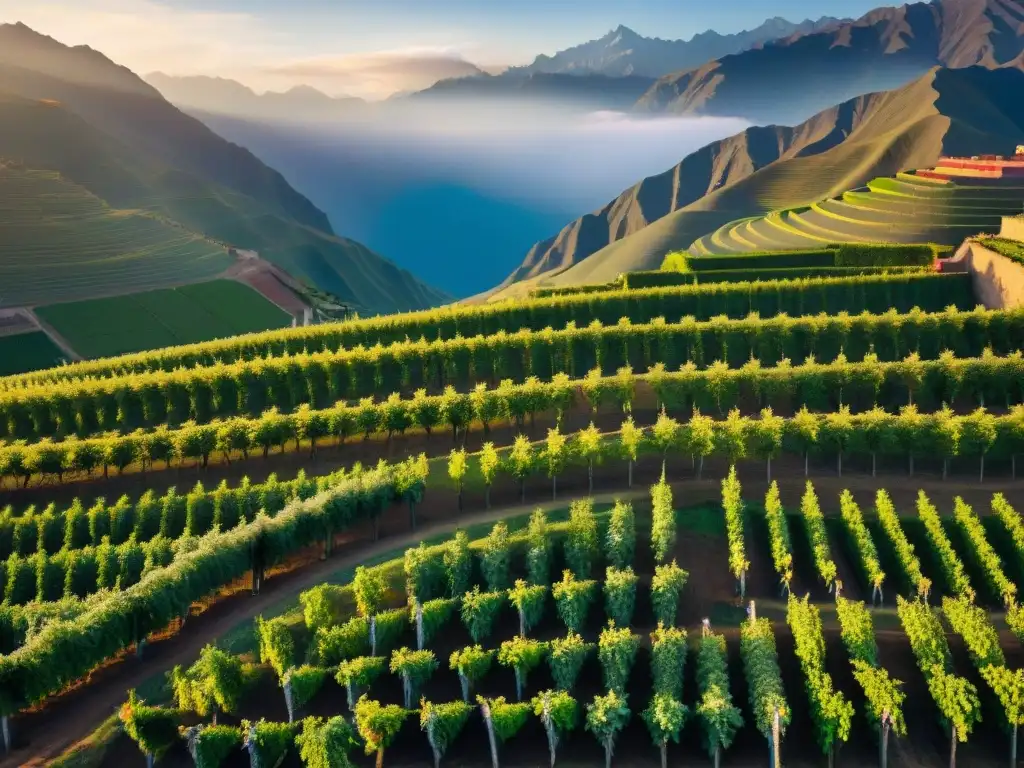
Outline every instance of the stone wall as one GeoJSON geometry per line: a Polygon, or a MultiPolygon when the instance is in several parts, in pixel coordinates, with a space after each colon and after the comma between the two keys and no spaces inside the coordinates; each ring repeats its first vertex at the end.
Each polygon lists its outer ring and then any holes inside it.
{"type": "Polygon", "coordinates": [[[1000,233],[1000,237],[1024,242],[1024,215],[1012,217],[1002,217],[1002,224],[1000,233]]]}
{"type": "Polygon", "coordinates": [[[989,309],[1007,309],[1024,305],[1024,266],[1009,259],[974,242],[968,242],[963,257],[971,274],[975,295],[979,302],[989,309]]]}

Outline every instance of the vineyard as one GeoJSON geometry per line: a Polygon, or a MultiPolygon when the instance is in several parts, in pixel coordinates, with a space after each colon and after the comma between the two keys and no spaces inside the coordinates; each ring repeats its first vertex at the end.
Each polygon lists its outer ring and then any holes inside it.
{"type": "MultiPolygon", "coordinates": [[[[85,734],[53,727],[60,713],[87,722],[90,696],[118,696],[119,712],[96,764],[227,766],[389,764],[653,764],[704,759],[717,764],[867,764],[920,765],[1005,763],[1021,721],[1024,548],[1016,465],[1024,442],[1024,310],[976,308],[969,276],[930,272],[933,246],[869,248],[846,243],[815,251],[692,259],[691,274],[732,272],[732,278],[662,284],[642,274],[593,290],[236,336],[242,297],[203,287],[153,293],[135,308],[110,306],[108,313],[164,315],[169,347],[0,378],[0,716],[12,766],[85,734]],[[237,627],[209,635],[207,619],[238,611],[237,627]],[[245,600],[271,607],[255,622],[245,600]],[[421,544],[386,549],[395,536],[421,544]]],[[[86,317],[67,304],[63,334],[106,344],[86,317]]]]}

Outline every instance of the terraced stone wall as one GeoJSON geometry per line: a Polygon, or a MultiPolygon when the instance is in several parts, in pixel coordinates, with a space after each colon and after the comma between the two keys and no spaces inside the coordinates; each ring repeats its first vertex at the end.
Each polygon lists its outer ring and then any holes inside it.
{"type": "Polygon", "coordinates": [[[967,249],[965,256],[968,271],[972,274],[972,280],[976,297],[986,307],[992,309],[1006,309],[1021,306],[1024,302],[1024,266],[974,242],[965,244],[967,249]]]}
{"type": "Polygon", "coordinates": [[[1016,216],[1012,217],[1002,217],[1000,236],[1006,238],[1024,242],[1024,216],[1016,216]]]}

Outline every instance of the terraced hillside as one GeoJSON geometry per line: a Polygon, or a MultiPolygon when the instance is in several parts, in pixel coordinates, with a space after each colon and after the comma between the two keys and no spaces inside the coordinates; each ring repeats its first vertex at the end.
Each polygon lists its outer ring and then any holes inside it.
{"type": "MultiPolygon", "coordinates": [[[[925,598],[957,598],[943,612],[967,644],[978,621],[1024,634],[1015,585],[1024,571],[1024,484],[1016,480],[1017,456],[1024,451],[1024,311],[976,309],[970,276],[931,271],[931,248],[848,246],[782,258],[704,257],[708,273],[735,266],[733,279],[656,285],[642,273],[596,289],[253,334],[0,378],[0,504],[0,584],[0,713],[15,737],[0,768],[45,760],[118,710],[121,723],[81,745],[95,764],[129,763],[139,745],[173,767],[188,763],[189,748],[216,766],[247,742],[263,764],[341,765],[350,713],[369,751],[387,728],[389,754],[422,760],[423,735],[397,725],[415,710],[429,733],[454,712],[443,745],[461,765],[488,764],[481,739],[458,737],[474,704],[464,684],[486,699],[477,731],[506,715],[502,765],[534,765],[546,758],[543,720],[513,739],[531,716],[524,700],[559,684],[558,702],[579,707],[580,719],[565,719],[565,746],[599,761],[599,744],[571,726],[624,692],[622,744],[640,756],[649,723],[665,749],[698,755],[701,721],[659,720],[649,712],[697,711],[701,697],[680,665],[707,616],[723,636],[701,662],[717,669],[718,696],[735,688],[733,724],[737,762],[763,755],[767,706],[793,704],[785,754],[807,762],[837,746],[813,735],[847,733],[858,760],[876,751],[871,686],[857,682],[855,660],[905,681],[915,704],[902,745],[931,759],[950,747],[935,720],[947,702],[929,695],[933,665],[914,665],[925,598]],[[832,618],[838,582],[844,599],[860,604],[858,633],[832,618]],[[880,656],[863,647],[865,616],[888,629],[880,656]],[[567,654],[589,669],[581,678],[546,666],[567,654]],[[491,652],[495,673],[468,674],[461,663],[491,652]],[[756,599],[758,621],[745,621],[738,596],[756,599]],[[482,542],[473,524],[507,515],[482,542]],[[436,549],[426,545],[458,526],[467,533],[436,549]],[[147,681],[146,705],[125,692],[147,681]],[[382,567],[373,571],[350,571],[369,556],[382,567]],[[827,684],[824,660],[803,650],[828,645],[827,684]],[[671,493],[682,493],[689,508],[674,510],[671,493]],[[526,516],[542,500],[553,514],[526,516]],[[214,707],[224,716],[218,726],[205,724],[214,707]],[[812,600],[779,600],[786,589],[812,600]],[[603,508],[584,499],[607,492],[603,508]]],[[[984,727],[965,731],[964,761],[985,768],[1005,761],[1004,747],[984,727]]],[[[965,657],[939,664],[949,684],[984,686],[965,657]]],[[[960,697],[997,724],[999,704],[960,697]]],[[[1021,665],[1019,651],[1004,660],[1011,678],[1021,665]]]]}
{"type": "Polygon", "coordinates": [[[936,243],[955,245],[979,233],[999,231],[1001,217],[1019,213],[1024,203],[1024,179],[989,180],[973,179],[940,180],[913,173],[901,173],[896,176],[873,179],[864,187],[806,206],[733,221],[696,240],[689,251],[696,255],[815,248],[832,242],[853,242],[936,243]]]}
{"type": "Polygon", "coordinates": [[[114,209],[85,189],[54,172],[31,170],[9,165],[0,168],[0,260],[0,298],[5,306],[33,306],[115,291],[126,292],[216,277],[234,261],[224,246],[142,211],[114,209]]]}

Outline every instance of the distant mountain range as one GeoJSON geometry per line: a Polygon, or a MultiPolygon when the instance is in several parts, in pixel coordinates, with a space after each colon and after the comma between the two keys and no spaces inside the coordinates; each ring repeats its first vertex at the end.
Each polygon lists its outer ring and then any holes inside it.
{"type": "Polygon", "coordinates": [[[937,0],[875,10],[858,20],[828,26],[821,31],[794,35],[661,78],[639,101],[637,110],[654,113],[725,115],[742,117],[759,124],[797,122],[828,106],[863,93],[898,87],[937,66],[951,67],[1024,68],[1024,4],[1018,0],[937,0]]]}
{"type": "Polygon", "coordinates": [[[794,23],[775,16],[754,29],[734,34],[723,35],[711,29],[696,35],[689,40],[667,40],[645,37],[622,25],[599,38],[558,52],[551,56],[540,55],[529,65],[509,68],[502,77],[522,77],[539,74],[602,75],[615,77],[634,76],[657,78],[670,73],[695,67],[708,61],[755,47],[769,41],[828,28],[842,21],[831,17],[794,23]]]}
{"type": "MultiPolygon", "coordinates": [[[[22,25],[0,25],[0,92],[19,98],[3,102],[18,114],[0,118],[0,156],[29,169],[57,172],[68,181],[80,185],[115,209],[147,211],[201,236],[241,249],[254,250],[299,280],[344,299],[366,311],[381,312],[424,307],[443,302],[448,298],[358,243],[336,236],[325,214],[246,149],[226,141],[197,120],[182,113],[142,79],[88,47],[67,47],[22,25]],[[49,109],[25,110],[23,100],[45,104],[49,109]]],[[[117,286],[96,286],[102,292],[117,286]]]]}
{"type": "Polygon", "coordinates": [[[182,109],[234,115],[253,119],[290,120],[297,122],[312,122],[345,118],[366,107],[365,100],[354,97],[332,97],[310,86],[300,85],[283,92],[268,92],[261,94],[236,81],[218,77],[196,76],[172,76],[159,72],[147,74],[145,80],[171,102],[182,109]]]}
{"type": "Polygon", "coordinates": [[[936,68],[898,89],[859,96],[821,112],[795,127],[752,127],[733,137],[709,144],[664,173],[644,179],[601,208],[571,223],[555,236],[534,246],[516,271],[501,285],[497,295],[516,295],[541,279],[547,285],[570,285],[610,280],[623,271],[656,268],[667,251],[685,249],[697,238],[727,222],[773,210],[808,204],[862,185],[870,179],[907,169],[932,166],[941,154],[1012,153],[1024,134],[1024,71],[973,67],[961,69],[936,68]]]}

